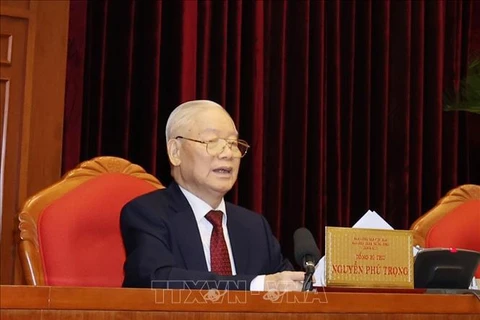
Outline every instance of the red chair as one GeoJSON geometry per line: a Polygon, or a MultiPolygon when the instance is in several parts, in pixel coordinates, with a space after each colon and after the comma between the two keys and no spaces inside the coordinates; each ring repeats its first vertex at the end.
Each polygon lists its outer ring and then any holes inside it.
{"type": "Polygon", "coordinates": [[[41,191],[27,200],[19,216],[20,241],[19,253],[27,285],[119,287],[122,285],[125,254],[119,226],[119,214],[125,203],[138,196],[164,187],[155,177],[147,173],[139,166],[120,158],[110,157],[99,157],[82,163],[75,169],[67,173],[61,181],[41,191]]]}
{"type": "MultiPolygon", "coordinates": [[[[480,186],[476,185],[462,185],[450,191],[439,201],[435,207],[420,217],[412,224],[411,228],[414,232],[415,241],[419,246],[427,248],[435,247],[458,248],[480,251],[480,186]]],[[[476,273],[476,278],[480,278],[480,266],[476,273]]]]}

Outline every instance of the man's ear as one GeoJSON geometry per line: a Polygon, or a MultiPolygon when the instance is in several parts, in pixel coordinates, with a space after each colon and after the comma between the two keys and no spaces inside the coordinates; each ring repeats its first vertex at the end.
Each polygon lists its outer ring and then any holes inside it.
{"type": "Polygon", "coordinates": [[[180,156],[180,143],[178,140],[174,139],[170,139],[167,144],[167,150],[169,158],[170,163],[174,166],[176,166],[180,165],[181,161],[180,156]]]}

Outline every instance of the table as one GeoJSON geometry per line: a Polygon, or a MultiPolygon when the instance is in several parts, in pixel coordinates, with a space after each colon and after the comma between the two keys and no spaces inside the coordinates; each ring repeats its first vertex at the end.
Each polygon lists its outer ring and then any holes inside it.
{"type": "Polygon", "coordinates": [[[137,289],[121,288],[48,287],[18,286],[0,286],[0,312],[2,320],[13,319],[40,319],[44,320],[97,319],[194,319],[198,320],[245,319],[361,319],[480,319],[480,300],[471,295],[428,294],[420,292],[391,292],[387,293],[377,292],[321,292],[312,293],[292,292],[288,293],[227,291],[210,290],[206,291],[137,289]]]}

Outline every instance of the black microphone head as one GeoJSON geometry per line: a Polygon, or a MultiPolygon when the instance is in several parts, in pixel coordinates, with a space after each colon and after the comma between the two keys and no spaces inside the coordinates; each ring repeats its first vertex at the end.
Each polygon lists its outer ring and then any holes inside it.
{"type": "Polygon", "coordinates": [[[320,258],[320,252],[313,237],[313,236],[309,230],[305,228],[298,228],[294,233],[294,249],[295,259],[298,265],[304,267],[305,257],[309,256],[314,259],[315,265],[320,258]]]}

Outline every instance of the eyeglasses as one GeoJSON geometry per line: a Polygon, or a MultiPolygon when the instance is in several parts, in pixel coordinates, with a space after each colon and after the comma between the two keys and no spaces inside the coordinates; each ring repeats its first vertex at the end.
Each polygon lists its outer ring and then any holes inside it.
{"type": "Polygon", "coordinates": [[[208,141],[204,141],[188,138],[181,136],[176,136],[175,139],[183,139],[203,144],[205,144],[207,153],[212,156],[216,156],[222,153],[227,145],[228,145],[232,152],[234,158],[240,158],[244,157],[250,147],[248,143],[244,140],[230,139],[226,139],[218,138],[208,141]]]}

